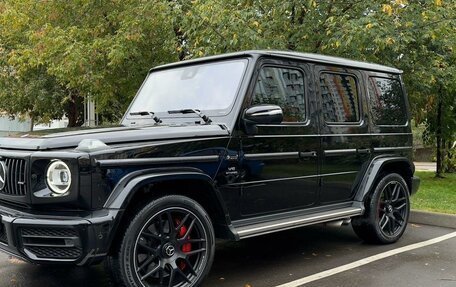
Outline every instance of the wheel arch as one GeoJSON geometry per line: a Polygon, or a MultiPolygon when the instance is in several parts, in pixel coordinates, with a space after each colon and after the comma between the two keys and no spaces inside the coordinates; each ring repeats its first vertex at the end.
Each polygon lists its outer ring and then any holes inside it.
{"type": "Polygon", "coordinates": [[[122,230],[128,225],[128,221],[133,216],[144,206],[149,202],[157,198],[170,194],[187,196],[198,202],[206,211],[210,216],[215,233],[217,238],[231,239],[235,239],[235,237],[228,212],[224,204],[220,194],[211,177],[199,170],[193,169],[171,170],[152,170],[134,172],[121,179],[114,189],[103,208],[112,209],[118,209],[123,210],[122,215],[116,219],[115,227],[112,231],[110,253],[117,245],[119,236],[123,235],[122,230]]]}
{"type": "Polygon", "coordinates": [[[402,176],[406,182],[410,193],[412,190],[412,180],[415,169],[413,164],[408,158],[404,157],[380,157],[373,160],[369,166],[360,184],[357,192],[355,196],[355,201],[359,201],[364,202],[367,196],[374,190],[376,183],[380,180],[382,175],[386,173],[396,173],[402,176]]]}

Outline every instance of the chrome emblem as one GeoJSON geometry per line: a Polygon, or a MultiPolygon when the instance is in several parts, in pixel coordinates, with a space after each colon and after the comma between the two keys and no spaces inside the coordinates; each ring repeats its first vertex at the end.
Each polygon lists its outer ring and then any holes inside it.
{"type": "Polygon", "coordinates": [[[4,161],[0,161],[0,190],[3,190],[6,184],[6,181],[7,169],[4,161]]]}
{"type": "Polygon", "coordinates": [[[390,205],[387,206],[387,211],[390,213],[394,212],[393,211],[393,207],[390,205]]]}
{"type": "Polygon", "coordinates": [[[167,256],[172,257],[174,255],[175,251],[175,250],[174,246],[170,245],[168,245],[164,248],[166,249],[164,250],[167,256]]]}

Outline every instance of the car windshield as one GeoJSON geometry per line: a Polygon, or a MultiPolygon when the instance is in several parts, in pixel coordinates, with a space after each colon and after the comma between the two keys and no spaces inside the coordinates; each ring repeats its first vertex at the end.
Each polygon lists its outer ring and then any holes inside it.
{"type": "Polygon", "coordinates": [[[222,116],[228,113],[234,101],[248,61],[246,59],[237,60],[213,63],[209,63],[152,72],[147,78],[131,106],[128,112],[129,117],[136,116],[147,116],[153,113],[161,118],[181,116],[179,117],[189,117],[189,114],[169,114],[168,111],[188,109],[193,109],[201,111],[210,116],[222,116]]]}

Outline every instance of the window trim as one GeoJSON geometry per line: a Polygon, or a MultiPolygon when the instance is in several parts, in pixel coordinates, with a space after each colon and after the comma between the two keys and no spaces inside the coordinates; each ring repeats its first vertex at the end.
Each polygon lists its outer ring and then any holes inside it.
{"type": "Polygon", "coordinates": [[[402,80],[393,77],[383,76],[368,75],[367,88],[368,103],[369,109],[369,115],[368,115],[371,120],[372,124],[377,127],[405,127],[409,126],[410,121],[409,120],[409,112],[407,107],[406,98],[406,94],[404,90],[404,86],[402,80]],[[406,115],[405,122],[404,124],[400,124],[396,125],[392,124],[381,125],[377,124],[373,117],[371,116],[373,106],[372,108],[371,104],[370,91],[369,87],[370,81],[369,83],[370,78],[377,78],[390,80],[397,81],[400,83],[401,87],[402,97],[401,96],[404,106],[406,115]]]}
{"type": "Polygon", "coordinates": [[[310,122],[309,113],[309,96],[307,86],[308,82],[306,79],[306,74],[305,70],[298,66],[289,65],[285,64],[267,63],[262,63],[258,69],[258,74],[255,78],[253,84],[253,88],[248,106],[249,109],[252,105],[255,95],[255,91],[256,85],[260,76],[260,73],[263,68],[267,67],[285,69],[295,70],[301,72],[303,81],[304,89],[304,93],[305,115],[304,120],[299,122],[283,122],[280,124],[263,124],[257,126],[272,127],[283,127],[290,126],[296,127],[309,126],[310,122]]]}
{"type": "Polygon", "coordinates": [[[323,74],[327,74],[344,75],[353,77],[355,80],[356,89],[358,94],[358,108],[359,120],[355,122],[333,122],[327,121],[324,117],[323,113],[321,113],[322,118],[324,122],[325,122],[327,126],[362,126],[364,121],[363,116],[364,112],[362,106],[362,99],[361,101],[362,96],[359,83],[360,83],[359,77],[356,74],[347,72],[342,72],[327,70],[320,70],[318,76],[318,84],[317,82],[319,93],[319,100],[321,105],[322,103],[322,91],[320,81],[322,73],[323,74]]]}

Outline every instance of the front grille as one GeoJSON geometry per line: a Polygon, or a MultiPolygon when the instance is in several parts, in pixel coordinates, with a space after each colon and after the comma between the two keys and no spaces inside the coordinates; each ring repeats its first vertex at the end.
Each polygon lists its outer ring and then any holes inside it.
{"type": "Polygon", "coordinates": [[[3,158],[6,169],[6,172],[4,180],[5,187],[0,191],[0,193],[9,195],[18,196],[25,196],[27,193],[27,183],[26,179],[27,169],[27,164],[26,160],[22,159],[10,158],[3,158]]]}
{"type": "Polygon", "coordinates": [[[82,249],[78,231],[76,229],[57,227],[45,227],[41,228],[37,227],[21,227],[22,245],[25,250],[31,253],[39,259],[65,259],[70,260],[79,258],[82,254],[82,249]]]}
{"type": "Polygon", "coordinates": [[[8,242],[6,230],[6,226],[2,223],[0,223],[0,242],[6,244],[8,244],[8,242]]]}
{"type": "Polygon", "coordinates": [[[35,255],[36,257],[46,259],[76,259],[80,257],[82,252],[81,248],[75,247],[54,247],[32,246],[26,246],[27,250],[35,255]]]}
{"type": "Polygon", "coordinates": [[[22,231],[22,236],[27,237],[54,237],[58,238],[73,237],[78,237],[77,232],[75,229],[63,228],[23,228],[22,231]]]}

